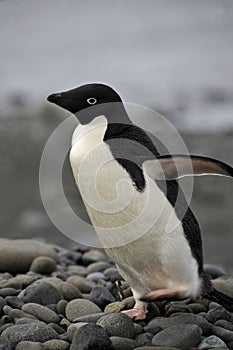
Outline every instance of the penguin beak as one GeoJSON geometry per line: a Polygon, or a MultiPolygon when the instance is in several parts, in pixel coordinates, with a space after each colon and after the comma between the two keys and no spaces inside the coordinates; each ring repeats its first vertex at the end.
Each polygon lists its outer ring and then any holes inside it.
{"type": "Polygon", "coordinates": [[[54,93],[56,94],[52,94],[47,97],[47,99],[49,102],[57,104],[61,97],[62,97],[62,93],[54,93]]]}

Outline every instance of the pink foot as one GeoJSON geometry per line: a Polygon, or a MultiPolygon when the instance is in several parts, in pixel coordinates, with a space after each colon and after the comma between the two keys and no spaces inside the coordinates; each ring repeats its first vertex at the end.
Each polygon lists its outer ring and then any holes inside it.
{"type": "Polygon", "coordinates": [[[121,312],[132,318],[136,320],[142,320],[146,318],[147,311],[147,307],[148,303],[146,302],[141,301],[137,300],[133,309],[123,311],[121,312]]]}

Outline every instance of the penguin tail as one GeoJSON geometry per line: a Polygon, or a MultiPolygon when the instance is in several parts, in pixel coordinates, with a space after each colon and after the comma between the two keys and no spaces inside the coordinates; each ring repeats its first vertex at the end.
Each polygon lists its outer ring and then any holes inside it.
{"type": "Polygon", "coordinates": [[[219,291],[213,287],[209,293],[206,296],[212,300],[220,304],[227,310],[231,312],[233,311],[233,298],[219,291]]]}

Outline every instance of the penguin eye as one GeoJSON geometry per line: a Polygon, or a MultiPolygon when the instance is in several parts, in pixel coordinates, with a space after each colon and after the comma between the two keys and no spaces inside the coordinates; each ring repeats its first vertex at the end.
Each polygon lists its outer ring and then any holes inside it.
{"type": "Polygon", "coordinates": [[[97,103],[97,99],[93,98],[95,97],[91,97],[87,99],[87,103],[91,105],[93,105],[97,103]]]}

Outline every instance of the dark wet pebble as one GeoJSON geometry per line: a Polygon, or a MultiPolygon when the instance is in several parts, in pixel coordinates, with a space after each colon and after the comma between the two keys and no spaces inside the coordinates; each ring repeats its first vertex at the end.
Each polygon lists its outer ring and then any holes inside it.
{"type": "Polygon", "coordinates": [[[25,303],[37,303],[42,305],[57,304],[59,300],[63,299],[61,294],[55,286],[50,283],[49,283],[42,281],[37,281],[32,284],[25,289],[23,298],[22,298],[25,303]]]}
{"type": "Polygon", "coordinates": [[[166,314],[166,316],[170,316],[170,315],[178,312],[191,313],[192,311],[192,309],[187,305],[179,303],[171,303],[167,309],[166,314]]]}
{"type": "Polygon", "coordinates": [[[115,350],[109,337],[106,331],[101,327],[92,323],[85,325],[79,329],[79,331],[75,333],[70,349],[71,350],[115,350]]]}
{"type": "Polygon", "coordinates": [[[197,325],[193,324],[177,324],[177,325],[169,327],[170,328],[165,329],[154,336],[152,340],[152,345],[159,346],[167,346],[176,347],[183,350],[187,350],[192,347],[194,347],[199,343],[201,339],[202,331],[197,325]]]}
{"type": "Polygon", "coordinates": [[[127,338],[133,338],[135,334],[134,325],[132,319],[130,318],[126,315],[122,313],[112,313],[114,314],[109,314],[105,316],[104,316],[97,321],[97,324],[104,328],[110,337],[111,336],[117,336],[127,338]]]}
{"type": "Polygon", "coordinates": [[[90,296],[91,301],[95,303],[97,305],[102,309],[104,309],[106,305],[107,305],[110,303],[115,302],[115,299],[108,289],[109,288],[107,288],[103,286],[95,286],[92,290],[90,296]]]}

